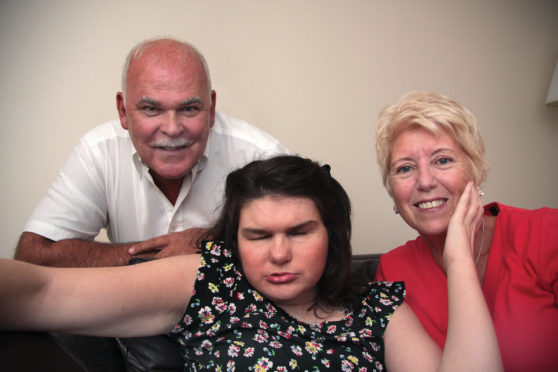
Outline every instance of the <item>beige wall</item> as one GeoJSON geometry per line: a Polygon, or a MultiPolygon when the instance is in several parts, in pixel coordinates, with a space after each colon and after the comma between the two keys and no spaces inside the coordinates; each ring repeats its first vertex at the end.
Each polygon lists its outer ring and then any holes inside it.
{"type": "Polygon", "coordinates": [[[382,187],[374,153],[372,129],[379,109],[410,89],[440,91],[462,102],[476,113],[485,137],[492,170],[485,188],[487,201],[495,200],[528,208],[558,205],[558,109],[543,106],[558,50],[558,2],[554,0],[392,1],[368,0],[328,1],[243,1],[211,0],[121,1],[5,0],[0,3],[0,101],[2,190],[0,256],[10,257],[23,226],[79,137],[91,127],[116,117],[114,97],[119,87],[121,65],[129,48],[141,39],[167,35],[192,41],[207,56],[218,96],[218,110],[245,119],[273,134],[294,151],[332,165],[332,171],[350,193],[354,206],[354,245],[356,253],[385,252],[415,235],[391,210],[392,203],[382,187]]]}

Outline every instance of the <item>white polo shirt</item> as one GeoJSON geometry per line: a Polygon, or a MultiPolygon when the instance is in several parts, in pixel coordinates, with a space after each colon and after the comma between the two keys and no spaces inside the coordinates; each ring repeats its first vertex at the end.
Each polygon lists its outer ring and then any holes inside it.
{"type": "Polygon", "coordinates": [[[25,231],[33,232],[55,241],[72,238],[93,239],[103,227],[107,228],[110,240],[115,243],[140,241],[175,231],[181,231],[191,227],[207,227],[217,218],[224,190],[224,185],[227,174],[253,160],[289,152],[275,138],[244,121],[216,113],[215,124],[211,130],[204,155],[185,178],[175,206],[171,203],[154,183],[148,168],[141,160],[131,141],[128,132],[121,127],[119,120],[114,120],[96,127],[82,137],[62,168],[45,196],[34,211],[25,227],[25,231]]]}

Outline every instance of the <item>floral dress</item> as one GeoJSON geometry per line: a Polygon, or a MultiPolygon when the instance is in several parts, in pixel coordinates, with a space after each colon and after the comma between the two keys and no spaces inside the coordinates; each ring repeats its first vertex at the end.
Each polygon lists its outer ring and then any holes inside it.
{"type": "Polygon", "coordinates": [[[384,371],[383,333],[393,312],[403,301],[405,293],[404,282],[371,282],[366,296],[362,300],[363,307],[356,312],[346,314],[343,320],[308,324],[296,320],[271,301],[265,298],[250,285],[234,262],[230,251],[221,242],[205,242],[193,295],[182,319],[170,335],[178,339],[183,348],[185,363],[185,371],[332,371],[384,371]]]}

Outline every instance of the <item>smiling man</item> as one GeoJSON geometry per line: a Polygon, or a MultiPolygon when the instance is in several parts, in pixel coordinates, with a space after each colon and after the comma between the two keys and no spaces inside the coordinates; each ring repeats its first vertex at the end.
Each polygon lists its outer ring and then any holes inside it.
{"type": "Polygon", "coordinates": [[[87,133],[73,151],[45,196],[33,213],[20,239],[15,258],[46,266],[112,266],[125,264],[134,256],[157,258],[195,252],[194,242],[218,213],[225,177],[231,171],[253,160],[288,152],[275,138],[243,121],[215,112],[216,93],[212,88],[207,64],[203,56],[190,44],[171,39],[156,39],[143,42],[132,49],[124,65],[122,89],[116,96],[119,119],[103,124],[87,133]],[[111,243],[95,242],[94,238],[103,227],[107,229],[111,243]]]}

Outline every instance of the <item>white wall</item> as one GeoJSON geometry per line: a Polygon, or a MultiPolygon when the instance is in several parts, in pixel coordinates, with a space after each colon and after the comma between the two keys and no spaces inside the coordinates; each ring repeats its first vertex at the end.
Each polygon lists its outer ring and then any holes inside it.
{"type": "Polygon", "coordinates": [[[348,190],[354,205],[354,246],[357,253],[387,251],[415,235],[391,210],[392,203],[382,187],[373,148],[373,125],[380,107],[395,102],[402,93],[414,89],[443,92],[465,104],[477,115],[486,140],[492,170],[485,188],[487,201],[495,200],[523,207],[558,206],[558,109],[543,106],[558,50],[558,3],[554,0],[459,0],[387,1],[374,0],[198,1],[185,0],[145,1],[4,0],[0,2],[0,51],[1,197],[0,257],[11,257],[23,226],[79,137],[91,127],[116,117],[114,97],[119,87],[121,66],[128,50],[141,39],[169,35],[192,42],[207,56],[218,96],[217,109],[256,124],[299,153],[332,165],[332,172],[348,190]]]}

